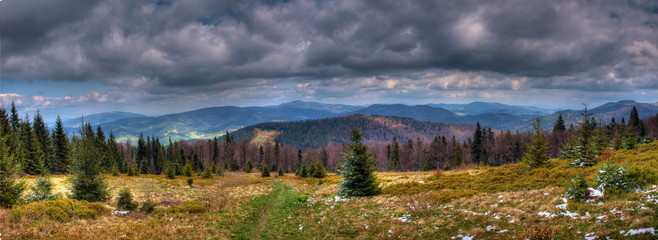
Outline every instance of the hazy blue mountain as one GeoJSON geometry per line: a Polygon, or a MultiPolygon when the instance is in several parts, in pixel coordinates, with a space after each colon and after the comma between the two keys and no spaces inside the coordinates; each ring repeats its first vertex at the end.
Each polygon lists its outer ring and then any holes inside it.
{"type": "Polygon", "coordinates": [[[429,141],[436,136],[455,137],[459,140],[465,140],[472,136],[475,128],[473,125],[459,124],[451,124],[417,120],[409,118],[397,117],[367,116],[359,114],[322,119],[288,122],[272,122],[259,124],[242,128],[232,133],[236,140],[247,139],[252,139],[255,129],[277,132],[275,141],[295,146],[300,148],[325,146],[329,143],[348,143],[351,130],[358,127],[364,134],[364,144],[376,144],[389,143],[395,135],[402,143],[408,139],[429,141]]]}
{"type": "Polygon", "coordinates": [[[100,125],[107,131],[113,131],[116,136],[121,139],[134,138],[140,134],[156,136],[163,140],[170,138],[174,140],[183,139],[196,139],[211,138],[219,135],[226,131],[231,131],[242,127],[265,122],[288,121],[324,118],[335,115],[329,112],[318,110],[283,107],[239,107],[227,106],[225,107],[215,107],[207,108],[186,112],[155,117],[143,117],[123,119],[116,121],[105,123],[100,125]]]}
{"type": "Polygon", "coordinates": [[[490,114],[494,114],[501,113],[499,114],[522,115],[527,115],[542,116],[554,113],[556,110],[525,106],[515,106],[492,102],[474,102],[467,104],[428,104],[428,106],[436,107],[445,109],[461,115],[478,115],[492,113],[490,114]]]}
{"type": "Polygon", "coordinates": [[[297,100],[292,102],[281,104],[274,107],[295,108],[300,109],[304,109],[319,110],[338,114],[350,112],[355,111],[362,107],[339,104],[331,104],[312,102],[306,102],[297,100]]]}
{"type": "Polygon", "coordinates": [[[115,121],[129,118],[146,117],[145,115],[129,112],[113,111],[111,112],[107,112],[89,115],[77,118],[68,119],[64,119],[62,122],[65,127],[70,128],[74,128],[79,127],[82,121],[91,123],[93,125],[97,125],[101,124],[115,121]]]}

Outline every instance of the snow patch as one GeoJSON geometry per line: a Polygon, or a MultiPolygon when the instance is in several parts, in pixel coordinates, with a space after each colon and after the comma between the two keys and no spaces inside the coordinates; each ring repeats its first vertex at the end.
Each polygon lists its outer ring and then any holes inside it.
{"type": "Polygon", "coordinates": [[[603,197],[604,195],[602,191],[597,189],[589,188],[588,189],[590,198],[591,197],[603,197]]]}
{"type": "Polygon", "coordinates": [[[625,231],[620,231],[620,234],[624,234],[624,236],[628,236],[632,235],[643,234],[648,233],[652,235],[656,235],[655,230],[652,226],[651,228],[632,229],[625,233],[623,232],[625,231]]]}

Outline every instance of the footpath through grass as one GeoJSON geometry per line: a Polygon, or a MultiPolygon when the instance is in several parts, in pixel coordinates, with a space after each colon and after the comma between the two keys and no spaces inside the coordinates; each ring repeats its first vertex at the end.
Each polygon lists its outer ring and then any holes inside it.
{"type": "Polygon", "coordinates": [[[239,220],[236,224],[233,233],[234,239],[306,239],[310,236],[306,236],[297,222],[298,217],[306,199],[305,195],[301,194],[290,186],[280,181],[270,181],[274,188],[270,193],[256,198],[252,201],[244,205],[242,210],[248,213],[245,218],[239,220]]]}

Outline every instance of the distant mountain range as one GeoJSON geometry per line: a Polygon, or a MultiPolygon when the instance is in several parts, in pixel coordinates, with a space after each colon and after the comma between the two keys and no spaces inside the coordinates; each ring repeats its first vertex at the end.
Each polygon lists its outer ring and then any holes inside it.
{"type": "MultiPolygon", "coordinates": [[[[551,110],[524,106],[513,106],[497,103],[476,102],[469,104],[433,104],[412,106],[399,104],[378,104],[367,106],[356,106],[295,101],[274,106],[258,107],[238,107],[230,106],[205,108],[187,112],[151,117],[135,113],[119,112],[110,112],[85,116],[83,121],[104,127],[107,132],[111,131],[120,139],[135,139],[140,133],[146,136],[156,136],[163,140],[170,138],[174,140],[205,139],[220,136],[226,131],[234,131],[245,127],[253,129],[252,125],[273,122],[284,122],[330,118],[359,114],[369,116],[391,116],[407,118],[416,120],[454,124],[474,124],[478,122],[483,126],[501,130],[524,131],[531,129],[533,119],[539,116],[543,118],[543,126],[546,130],[551,128],[560,113],[569,124],[576,124],[581,118],[582,110],[563,110],[551,114],[551,110]]],[[[639,103],[632,101],[620,101],[605,104],[588,110],[597,120],[607,123],[613,115],[619,122],[622,118],[628,118],[632,106],[637,106],[641,118],[657,115],[658,111],[658,103],[639,103]]],[[[77,131],[82,118],[64,120],[69,131],[77,131]]]]}
{"type": "Polygon", "coordinates": [[[457,114],[468,115],[497,114],[524,115],[530,115],[539,116],[551,114],[557,111],[556,110],[525,106],[515,106],[507,105],[499,103],[491,102],[474,102],[467,104],[428,104],[428,106],[446,109],[457,114]]]}
{"type": "Polygon", "coordinates": [[[74,128],[79,127],[82,122],[90,123],[93,125],[98,125],[119,120],[132,118],[147,117],[144,115],[135,113],[116,111],[108,112],[94,114],[77,118],[67,119],[62,120],[63,125],[68,128],[74,128]]]}

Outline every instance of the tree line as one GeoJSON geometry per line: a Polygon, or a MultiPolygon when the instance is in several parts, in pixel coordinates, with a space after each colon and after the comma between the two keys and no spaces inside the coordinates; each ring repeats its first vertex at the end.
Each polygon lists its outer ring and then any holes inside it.
{"type": "MultiPolygon", "coordinates": [[[[87,151],[98,164],[102,173],[135,175],[142,174],[163,174],[173,176],[207,172],[219,175],[226,171],[244,171],[248,172],[262,170],[266,166],[268,171],[287,173],[296,172],[300,166],[311,167],[318,165],[331,172],[339,170],[342,163],[341,152],[349,151],[349,145],[332,143],[322,147],[299,149],[289,145],[277,143],[267,143],[255,144],[247,140],[235,141],[231,133],[227,132],[220,138],[192,141],[163,141],[156,137],[140,135],[135,143],[129,141],[119,142],[111,131],[107,135],[101,127],[94,127],[88,123],[82,123],[79,132],[66,133],[61,120],[58,116],[52,131],[48,128],[38,110],[34,117],[20,117],[13,103],[10,109],[0,108],[0,150],[4,159],[10,159],[17,173],[35,175],[71,173],[72,164],[78,154],[87,151]]],[[[454,137],[436,136],[430,142],[421,139],[400,141],[395,137],[387,144],[369,145],[368,150],[375,160],[374,164],[378,171],[427,171],[437,169],[451,169],[465,165],[479,165],[494,166],[521,161],[536,133],[500,131],[482,127],[478,122],[472,137],[465,141],[459,141],[454,137]]],[[[636,144],[652,140],[658,136],[658,115],[641,121],[637,113],[637,109],[633,108],[627,121],[611,119],[609,124],[604,125],[598,122],[585,110],[582,121],[576,126],[566,126],[561,116],[555,121],[552,131],[542,131],[542,136],[547,143],[547,156],[575,159],[576,164],[588,164],[605,149],[632,149],[636,144]]]]}

